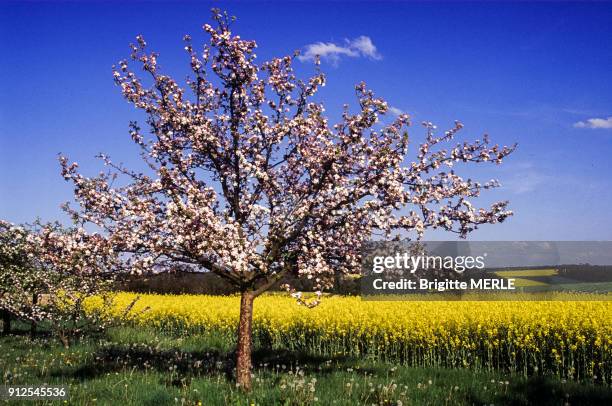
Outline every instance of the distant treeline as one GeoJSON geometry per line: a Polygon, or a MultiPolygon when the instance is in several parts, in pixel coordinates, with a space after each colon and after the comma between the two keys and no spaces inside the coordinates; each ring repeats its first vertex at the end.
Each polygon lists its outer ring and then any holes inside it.
{"type": "MultiPolygon", "coordinates": [[[[237,289],[215,274],[208,272],[167,272],[151,275],[133,275],[125,276],[118,281],[118,289],[134,292],[143,293],[176,294],[199,294],[222,295],[237,293],[237,289]]],[[[336,281],[334,289],[330,293],[359,295],[359,278],[340,276],[336,281]]],[[[312,290],[308,280],[301,280],[290,276],[278,282],[272,290],[281,291],[280,286],[287,283],[299,291],[307,292],[312,290]]]]}
{"type": "Polygon", "coordinates": [[[612,265],[599,265],[582,264],[578,265],[561,265],[557,267],[560,276],[585,282],[612,282],[612,265]]]}

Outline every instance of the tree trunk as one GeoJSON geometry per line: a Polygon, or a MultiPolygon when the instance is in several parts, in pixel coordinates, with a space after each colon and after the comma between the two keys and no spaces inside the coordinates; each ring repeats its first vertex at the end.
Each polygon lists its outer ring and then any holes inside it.
{"type": "Polygon", "coordinates": [[[61,330],[58,332],[58,336],[60,341],[66,350],[67,349],[69,348],[69,340],[67,335],[61,330]]]}
{"type": "MultiPolygon", "coordinates": [[[[30,326],[30,338],[33,339],[34,339],[36,334],[37,326],[36,322],[33,320],[32,319],[30,326]]],[[[36,293],[34,293],[32,299],[32,301],[33,307],[37,305],[38,301],[38,294],[36,293]]]]}
{"type": "Polygon", "coordinates": [[[5,310],[1,310],[3,311],[0,311],[2,313],[3,325],[3,333],[6,334],[10,334],[11,330],[11,314],[7,311],[5,310]]]}
{"type": "Polygon", "coordinates": [[[30,328],[30,338],[33,339],[35,338],[37,330],[37,325],[35,321],[31,321],[30,328]]]}
{"type": "Polygon", "coordinates": [[[252,384],[252,380],[251,376],[252,368],[252,329],[254,293],[250,291],[244,291],[241,295],[240,316],[238,330],[237,357],[236,374],[236,384],[246,391],[250,391],[252,384]]]}

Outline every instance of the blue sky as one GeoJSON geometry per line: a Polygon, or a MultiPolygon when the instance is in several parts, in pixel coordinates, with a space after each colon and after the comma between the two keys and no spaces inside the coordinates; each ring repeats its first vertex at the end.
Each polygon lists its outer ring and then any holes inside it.
{"type": "MultiPolygon", "coordinates": [[[[397,109],[410,113],[415,124],[410,133],[416,142],[423,133],[417,122],[434,121],[442,131],[459,118],[466,126],[460,137],[475,138],[486,132],[494,141],[505,144],[519,142],[519,149],[500,167],[488,166],[463,172],[486,180],[496,176],[505,186],[481,199],[482,203],[508,198],[516,215],[501,226],[485,226],[470,237],[480,240],[612,240],[612,127],[612,3],[415,3],[231,2],[214,4],[239,17],[233,31],[259,42],[259,60],[287,54],[298,48],[307,53],[309,44],[323,43],[318,49],[337,51],[322,62],[329,81],[322,94],[331,115],[337,114],[342,103],[354,101],[353,85],[362,80],[397,109]]],[[[181,38],[190,33],[196,43],[206,39],[200,27],[209,20],[209,2],[61,3],[25,3],[0,3],[0,218],[19,223],[41,216],[45,220],[64,219],[59,204],[71,199],[71,187],[60,178],[56,156],[60,151],[79,163],[85,173],[94,174],[102,167],[92,157],[100,151],[129,166],[138,164],[138,156],[127,132],[128,121],[142,118],[121,96],[111,77],[111,65],[129,55],[128,45],[138,33],[144,35],[151,49],[159,52],[163,70],[179,79],[186,75],[187,62],[181,38]]],[[[310,62],[298,63],[300,72],[311,72],[310,62]]],[[[454,237],[435,233],[426,235],[436,239],[454,237]]]]}

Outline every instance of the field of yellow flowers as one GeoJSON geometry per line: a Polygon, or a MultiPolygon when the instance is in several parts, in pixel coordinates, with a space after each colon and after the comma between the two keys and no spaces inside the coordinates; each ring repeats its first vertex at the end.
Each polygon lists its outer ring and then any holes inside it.
{"type": "MultiPolygon", "coordinates": [[[[363,357],[420,366],[465,367],[479,370],[512,372],[526,375],[537,374],[551,374],[566,379],[586,379],[609,383],[612,379],[612,302],[593,300],[592,296],[565,296],[562,301],[392,301],[365,301],[357,297],[335,296],[325,297],[320,305],[312,309],[297,305],[293,298],[279,295],[265,295],[255,300],[254,337],[258,344],[272,348],[307,351],[323,355],[342,355],[363,357]]],[[[238,319],[239,296],[171,295],[145,294],[141,296],[127,317],[130,323],[155,327],[164,330],[216,335],[233,343],[238,319]]],[[[137,295],[130,293],[118,293],[112,312],[119,314],[137,295]]]]}

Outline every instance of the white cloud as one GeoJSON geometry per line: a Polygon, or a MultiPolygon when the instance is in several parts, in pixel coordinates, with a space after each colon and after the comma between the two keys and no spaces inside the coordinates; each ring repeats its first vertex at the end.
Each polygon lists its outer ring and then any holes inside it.
{"type": "Polygon", "coordinates": [[[390,113],[396,116],[398,116],[405,113],[404,111],[396,107],[392,106],[391,105],[388,109],[390,113]]]}
{"type": "Polygon", "coordinates": [[[508,163],[500,169],[502,173],[499,178],[502,188],[504,188],[515,194],[522,194],[529,193],[541,188],[546,184],[551,182],[554,179],[549,175],[540,171],[532,162],[519,162],[517,163],[508,163]]]}
{"type": "Polygon", "coordinates": [[[301,62],[314,60],[317,55],[329,61],[334,65],[338,63],[341,57],[366,57],[375,60],[379,60],[383,58],[378,52],[376,47],[370,38],[362,35],[352,40],[345,39],[345,45],[340,45],[333,43],[328,43],[320,42],[309,44],[304,47],[304,52],[297,57],[301,62]]]}
{"type": "Polygon", "coordinates": [[[521,194],[533,192],[544,184],[549,180],[549,177],[535,172],[525,172],[519,178],[518,176],[510,179],[508,181],[502,182],[502,186],[507,187],[511,191],[516,194],[521,194]]]}
{"type": "Polygon", "coordinates": [[[351,41],[347,41],[349,48],[353,48],[357,50],[364,56],[369,57],[373,59],[378,60],[382,59],[382,56],[378,52],[375,46],[370,38],[366,36],[361,36],[351,41]]]}
{"type": "Polygon", "coordinates": [[[575,122],[574,127],[577,128],[603,129],[612,129],[612,116],[606,118],[591,118],[584,121],[575,122]]]}

